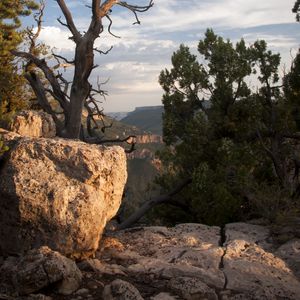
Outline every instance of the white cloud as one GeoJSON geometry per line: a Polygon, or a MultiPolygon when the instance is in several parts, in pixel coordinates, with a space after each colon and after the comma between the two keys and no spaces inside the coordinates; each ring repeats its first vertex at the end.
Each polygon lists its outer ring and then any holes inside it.
{"type": "MultiPolygon", "coordinates": [[[[226,32],[225,38],[236,40],[243,36],[249,43],[257,39],[265,39],[273,50],[281,52],[285,62],[290,59],[289,52],[291,48],[297,48],[300,32],[283,30],[279,33],[273,30],[271,26],[258,30],[259,26],[294,23],[295,28],[294,15],[290,12],[295,0],[275,0],[269,1],[253,0],[154,0],[155,4],[148,12],[140,15],[141,25],[130,25],[136,20],[132,14],[124,9],[113,9],[111,16],[113,21],[112,28],[113,33],[122,37],[121,39],[115,38],[107,33],[108,20],[104,20],[106,30],[96,42],[96,46],[103,50],[107,50],[110,46],[114,46],[113,50],[107,55],[95,55],[96,63],[100,65],[99,69],[94,70],[92,77],[94,82],[99,74],[103,78],[111,78],[107,86],[110,96],[104,106],[109,110],[125,110],[125,106],[131,109],[136,105],[159,104],[162,92],[157,82],[159,71],[169,66],[171,55],[182,42],[191,46],[195,51],[198,39],[203,37],[203,33],[207,27],[212,27],[218,32],[226,32]]],[[[53,18],[49,18],[50,22],[46,23],[40,38],[52,47],[56,47],[58,51],[70,56],[74,49],[74,43],[67,38],[71,35],[65,27],[53,26],[53,18]]],[[[74,15],[75,22],[80,31],[87,30],[90,19],[90,12],[84,5],[92,1],[86,0],[82,2],[73,0],[67,2],[74,15]]],[[[128,0],[128,2],[137,2],[143,4],[147,3],[147,0],[140,1],[128,0]]],[[[57,17],[61,14],[56,7],[57,17]]]]}
{"type": "Polygon", "coordinates": [[[59,51],[74,51],[75,47],[75,46],[74,42],[69,39],[71,35],[69,31],[61,29],[60,27],[50,26],[44,26],[40,34],[39,39],[42,41],[46,44],[53,48],[55,48],[59,51]]]}
{"type": "Polygon", "coordinates": [[[290,37],[278,34],[273,34],[275,35],[269,34],[264,34],[257,32],[258,33],[253,32],[255,33],[244,34],[243,37],[247,42],[251,43],[259,39],[261,40],[265,40],[270,48],[281,49],[279,48],[285,49],[289,49],[295,47],[298,43],[298,42],[295,37],[290,37]]]}

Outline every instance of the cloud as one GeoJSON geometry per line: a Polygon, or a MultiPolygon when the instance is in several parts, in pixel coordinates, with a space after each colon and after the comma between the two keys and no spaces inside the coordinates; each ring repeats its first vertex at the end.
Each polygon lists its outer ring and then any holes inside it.
{"type": "MultiPolygon", "coordinates": [[[[294,0],[274,0],[270,1],[252,0],[155,0],[155,6],[148,11],[140,15],[141,25],[131,25],[135,20],[134,15],[128,10],[121,8],[113,9],[111,15],[113,21],[112,28],[113,33],[122,37],[121,39],[113,37],[107,33],[108,21],[104,20],[105,31],[94,45],[104,51],[113,46],[112,51],[107,55],[95,54],[95,62],[100,67],[94,70],[91,79],[94,83],[99,75],[101,79],[111,78],[106,87],[110,96],[105,104],[106,110],[126,110],[133,109],[135,105],[160,104],[162,91],[157,82],[158,76],[161,70],[170,66],[171,55],[178,47],[181,42],[191,46],[195,52],[198,41],[203,35],[207,27],[213,28],[219,34],[236,42],[243,36],[248,44],[258,39],[265,39],[273,51],[281,51],[284,60],[287,64],[291,60],[289,53],[291,48],[297,48],[300,37],[300,31],[291,12],[294,0]]],[[[75,45],[69,38],[70,34],[66,28],[54,23],[54,15],[58,17],[61,13],[57,7],[51,4],[47,14],[42,33],[40,39],[68,57],[72,57],[75,45]]],[[[85,5],[90,3],[90,0],[78,1],[67,1],[79,30],[83,32],[87,30],[90,20],[90,11],[85,5]]],[[[138,2],[142,5],[149,2],[146,0],[138,2]]]]}
{"type": "Polygon", "coordinates": [[[59,52],[64,51],[66,51],[73,52],[75,48],[75,43],[68,38],[71,36],[70,32],[59,27],[51,26],[44,26],[39,37],[40,40],[46,44],[53,48],[56,48],[59,52]]]}
{"type": "Polygon", "coordinates": [[[298,43],[297,39],[294,37],[289,37],[284,35],[276,34],[275,35],[268,33],[270,34],[264,34],[257,32],[252,32],[254,33],[245,34],[242,36],[247,42],[252,43],[258,39],[265,40],[270,48],[278,49],[282,48],[283,49],[289,49],[295,47],[298,43]]]}

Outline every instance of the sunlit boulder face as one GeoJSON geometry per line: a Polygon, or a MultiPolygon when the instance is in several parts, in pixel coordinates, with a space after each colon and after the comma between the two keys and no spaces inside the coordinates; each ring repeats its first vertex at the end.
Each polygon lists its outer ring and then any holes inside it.
{"type": "Polygon", "coordinates": [[[56,127],[54,122],[52,116],[42,111],[32,111],[22,111],[15,115],[9,126],[11,131],[15,132],[23,136],[40,137],[46,137],[48,138],[55,137],[56,133],[56,127]]]}
{"type": "Polygon", "coordinates": [[[15,134],[0,130],[10,149],[0,166],[0,255],[21,254],[30,249],[45,245],[67,256],[80,259],[91,255],[96,251],[101,235],[106,224],[116,213],[120,205],[124,187],[127,178],[125,153],[121,147],[104,147],[71,140],[22,137],[15,134]]]}

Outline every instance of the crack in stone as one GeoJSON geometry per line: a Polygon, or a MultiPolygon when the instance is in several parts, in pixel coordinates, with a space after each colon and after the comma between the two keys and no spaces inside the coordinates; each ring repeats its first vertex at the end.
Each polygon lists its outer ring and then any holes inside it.
{"type": "Polygon", "coordinates": [[[226,291],[228,283],[228,279],[226,274],[224,271],[224,258],[227,252],[226,239],[226,235],[225,226],[221,226],[220,233],[220,237],[219,246],[223,248],[223,255],[222,255],[220,260],[219,267],[220,271],[223,273],[225,281],[224,284],[223,288],[218,294],[217,292],[218,298],[220,300],[222,300],[223,299],[222,294],[222,292],[226,291]]]}
{"type": "Polygon", "coordinates": [[[41,266],[46,275],[48,283],[48,285],[52,283],[50,280],[50,277],[44,264],[45,263],[41,263],[41,266]]]}
{"type": "Polygon", "coordinates": [[[173,258],[169,261],[167,262],[169,263],[173,263],[177,260],[181,258],[187,251],[188,250],[184,250],[180,252],[178,256],[173,258]]]}

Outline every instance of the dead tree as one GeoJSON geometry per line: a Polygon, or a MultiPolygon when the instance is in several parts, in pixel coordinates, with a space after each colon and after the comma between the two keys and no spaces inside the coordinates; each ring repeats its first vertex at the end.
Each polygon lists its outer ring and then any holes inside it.
{"type": "Polygon", "coordinates": [[[116,230],[122,230],[127,228],[131,226],[140,220],[149,211],[154,207],[163,204],[169,204],[174,206],[179,207],[185,210],[189,208],[182,203],[181,203],[173,199],[178,194],[187,186],[193,181],[190,177],[182,182],[175,188],[166,194],[153,198],[147,201],[136,211],[123,222],[117,226],[116,230]]]}
{"type": "MultiPolygon", "coordinates": [[[[64,0],[56,0],[65,18],[65,22],[58,18],[58,22],[62,25],[68,28],[72,35],[70,38],[75,44],[75,52],[74,59],[70,61],[62,56],[53,54],[57,60],[66,64],[74,66],[74,74],[72,82],[68,83],[63,77],[61,73],[55,73],[54,69],[50,67],[45,59],[39,57],[34,54],[31,47],[28,52],[16,51],[12,51],[15,56],[25,59],[28,65],[34,65],[36,69],[28,67],[25,71],[25,76],[33,90],[41,107],[47,112],[52,115],[56,124],[58,135],[65,138],[78,139],[93,143],[103,143],[102,138],[96,136],[92,126],[97,128],[98,124],[96,117],[101,120],[103,116],[102,110],[98,108],[98,103],[95,97],[98,94],[105,97],[105,91],[102,90],[99,83],[97,89],[93,88],[89,80],[92,70],[97,67],[94,64],[94,53],[98,52],[102,54],[106,54],[110,51],[101,51],[94,46],[96,40],[104,30],[103,19],[105,18],[109,20],[108,32],[112,34],[111,31],[112,20],[110,15],[113,6],[120,6],[131,11],[134,14],[135,20],[134,24],[140,24],[138,13],[144,12],[150,9],[153,5],[153,0],[151,0],[146,6],[132,5],[123,1],[115,0],[92,0],[90,8],[92,12],[91,20],[87,31],[83,33],[78,30],[73,20],[72,14],[64,0]],[[84,134],[82,123],[83,108],[85,108],[88,114],[87,121],[87,130],[88,134],[84,134]],[[55,111],[49,102],[49,97],[59,103],[60,111],[55,111]],[[42,72],[47,82],[47,86],[45,86],[38,75],[37,69],[42,72]]],[[[38,33],[40,29],[41,22],[38,17],[38,33]]],[[[30,42],[34,43],[37,37],[35,34],[30,42]]],[[[129,141],[132,137],[128,137],[125,141],[129,141]]],[[[102,131],[108,126],[104,125],[102,131]]]]}

